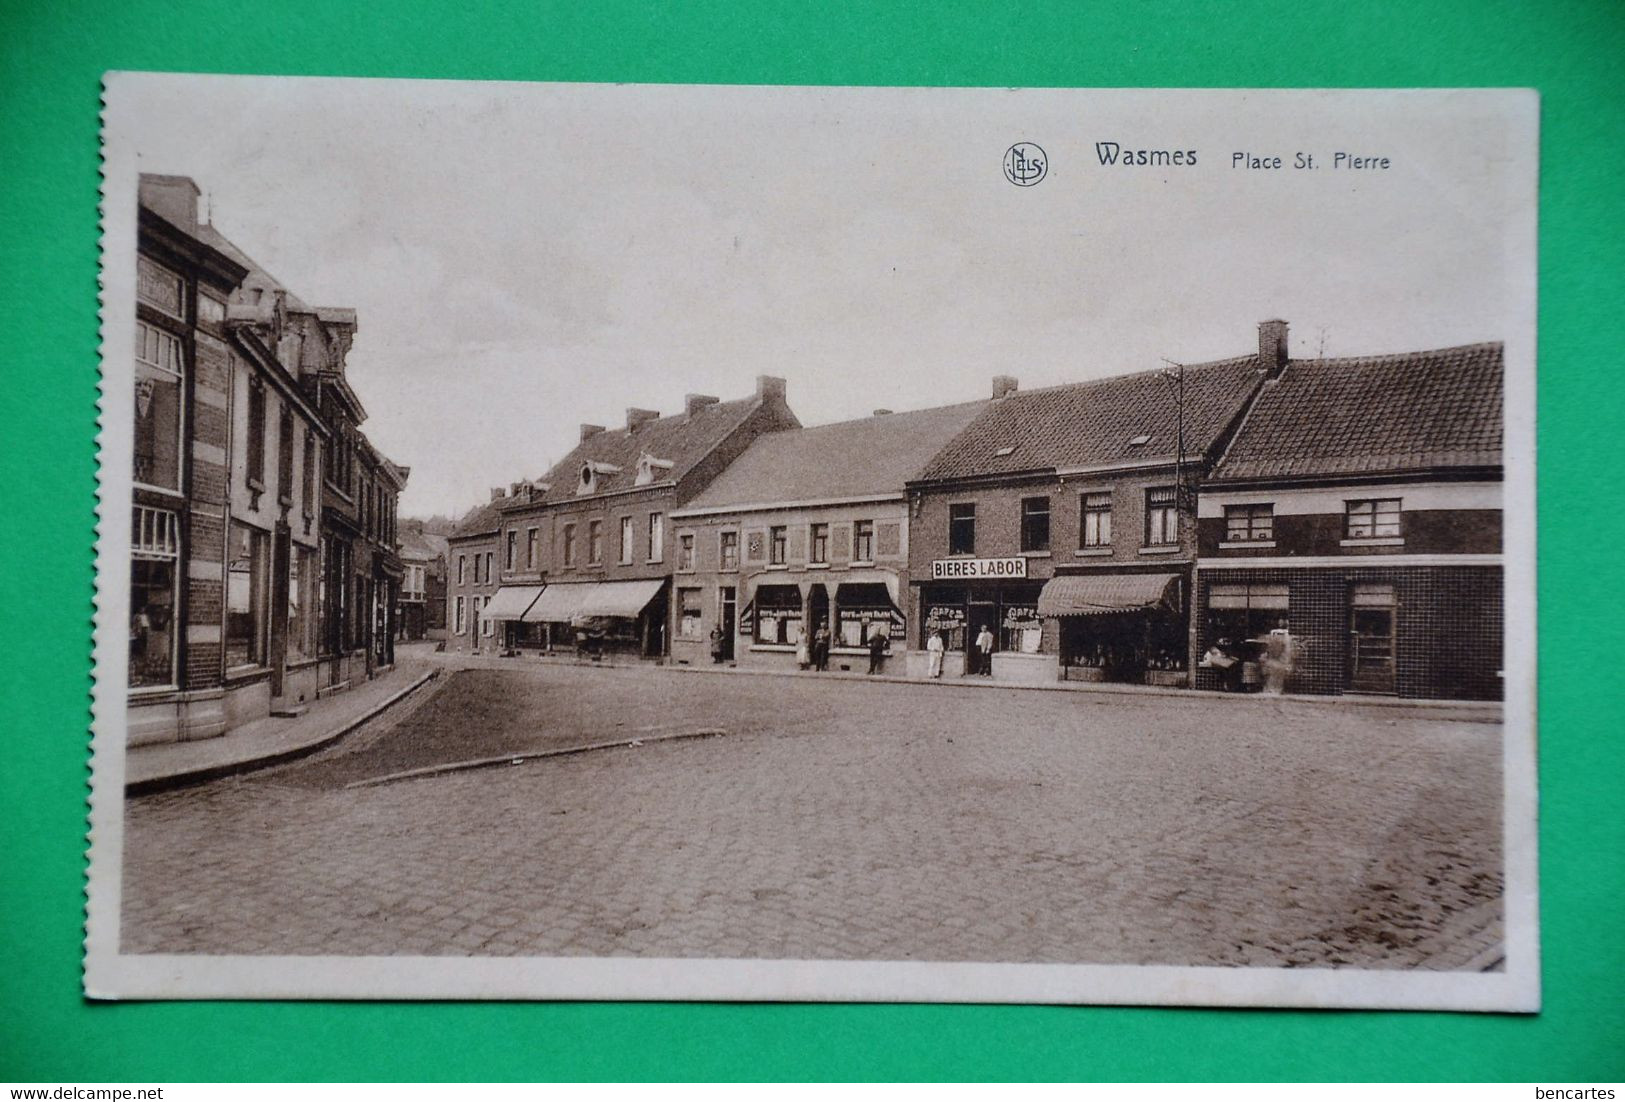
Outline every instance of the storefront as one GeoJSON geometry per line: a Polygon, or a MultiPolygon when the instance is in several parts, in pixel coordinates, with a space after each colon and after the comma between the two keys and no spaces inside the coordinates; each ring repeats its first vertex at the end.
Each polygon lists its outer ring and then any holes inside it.
{"type": "Polygon", "coordinates": [[[907,617],[896,601],[897,578],[888,574],[880,580],[827,582],[759,581],[751,590],[738,619],[737,633],[754,659],[767,660],[777,651],[787,656],[782,664],[792,661],[804,639],[810,643],[821,627],[828,630],[831,660],[836,668],[850,668],[852,658],[868,659],[870,640],[877,634],[885,638],[887,655],[907,641],[907,617]]]}
{"type": "Polygon", "coordinates": [[[1183,575],[1168,573],[1123,573],[1090,575],[1067,575],[1050,579],[1039,598],[1039,614],[1047,620],[1056,620],[1062,679],[1169,685],[1188,684],[1188,637],[1183,575]]]}
{"type": "Polygon", "coordinates": [[[1035,668],[1045,649],[1037,602],[1044,582],[1026,579],[1027,562],[1023,557],[992,560],[944,560],[933,564],[933,578],[957,577],[965,580],[952,582],[936,580],[921,587],[921,627],[917,644],[922,654],[931,635],[941,633],[945,643],[944,676],[981,673],[1010,680],[1051,680],[1035,668]],[[977,668],[975,642],[985,627],[993,637],[993,659],[991,667],[977,668]]]}
{"type": "Polygon", "coordinates": [[[606,653],[655,658],[665,653],[667,607],[665,578],[623,581],[556,583],[543,586],[510,585],[501,587],[482,614],[488,619],[502,621],[505,650],[550,650],[572,648],[583,654],[598,656],[606,653]]]}

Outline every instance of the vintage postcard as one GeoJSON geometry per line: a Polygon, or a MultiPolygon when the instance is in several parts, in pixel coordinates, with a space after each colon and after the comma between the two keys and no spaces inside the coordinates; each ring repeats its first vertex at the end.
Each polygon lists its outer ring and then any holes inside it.
{"type": "Polygon", "coordinates": [[[1537,96],[1520,90],[1164,91],[545,85],[112,73],[105,80],[99,525],[86,993],[95,998],[456,998],[942,1001],[1537,1010],[1534,501],[1537,96]]]}

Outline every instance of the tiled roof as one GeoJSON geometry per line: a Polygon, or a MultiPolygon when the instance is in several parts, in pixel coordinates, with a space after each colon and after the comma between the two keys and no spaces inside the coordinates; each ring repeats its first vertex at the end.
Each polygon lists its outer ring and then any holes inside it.
{"type": "Polygon", "coordinates": [[[1291,361],[1280,377],[1266,386],[1213,475],[1215,480],[1227,480],[1412,471],[1463,466],[1492,466],[1501,464],[1503,348],[1498,342],[1427,351],[1370,357],[1291,361]]]}
{"type": "Polygon", "coordinates": [[[284,292],[286,305],[291,312],[312,313],[311,308],[265,270],[251,257],[209,223],[199,223],[196,232],[198,239],[218,250],[248,269],[250,274],[243,280],[242,289],[280,290],[284,292]]]}
{"type": "Polygon", "coordinates": [[[746,399],[708,404],[696,409],[692,416],[683,413],[647,420],[632,430],[624,428],[601,431],[582,442],[540,479],[552,488],[534,498],[533,502],[558,503],[579,499],[576,493],[581,466],[589,462],[597,464],[595,495],[634,488],[640,458],[644,453],[671,466],[658,469],[653,481],[657,483],[680,479],[717,447],[764,401],[755,396],[746,399]]]}
{"type": "MultiPolygon", "coordinates": [[[[1178,408],[1176,385],[1159,370],[1016,393],[995,402],[946,446],[917,477],[921,481],[946,480],[1012,472],[1135,463],[1159,459],[1173,460],[1176,451],[1178,408]]],[[[1210,448],[1241,410],[1260,379],[1255,355],[1185,367],[1184,450],[1187,457],[1200,456],[1210,448]]]]}
{"type": "Polygon", "coordinates": [[[498,508],[500,501],[494,501],[473,508],[459,520],[448,539],[460,539],[497,532],[501,524],[501,514],[498,508]]]}
{"type": "Polygon", "coordinates": [[[446,548],[443,537],[436,536],[417,530],[403,528],[400,532],[400,547],[399,552],[402,558],[415,561],[425,561],[432,560],[445,553],[446,548]]]}
{"type": "Polygon", "coordinates": [[[685,508],[696,509],[782,502],[800,502],[903,493],[905,484],[950,440],[992,403],[980,401],[915,411],[895,413],[763,435],[685,508]]]}

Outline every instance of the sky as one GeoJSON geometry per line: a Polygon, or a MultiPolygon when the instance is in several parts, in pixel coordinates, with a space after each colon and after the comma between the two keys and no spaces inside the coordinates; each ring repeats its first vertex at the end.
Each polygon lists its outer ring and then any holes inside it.
{"type": "Polygon", "coordinates": [[[1532,148],[1517,93],[1130,93],[1075,90],[819,89],[555,85],[146,75],[112,80],[109,140],[128,141],[141,171],[192,176],[214,225],[307,303],[356,308],[360,324],[347,371],[370,416],[363,428],[379,449],[412,470],[400,515],[458,514],[488,498],[489,487],[539,475],[573,447],[581,422],[621,426],[628,406],[678,412],[686,392],[743,398],[763,373],[787,378],[789,403],[805,425],[979,398],[1002,373],[1028,388],[1255,352],[1259,320],[1287,319],[1292,356],[1355,355],[1507,339],[1527,299],[1516,237],[1531,216],[1532,148]],[[1104,140],[1135,148],[1197,151],[1195,167],[1101,166],[1095,144],[1104,140]],[[1013,186],[1001,171],[1006,148],[1024,140],[1045,149],[1048,175],[1032,187],[1013,186]],[[1333,169],[1338,151],[1390,158],[1388,170],[1333,169]],[[1234,152],[1283,157],[1281,169],[1232,168],[1234,152]],[[1296,152],[1314,155],[1316,169],[1291,169],[1296,152]]]}

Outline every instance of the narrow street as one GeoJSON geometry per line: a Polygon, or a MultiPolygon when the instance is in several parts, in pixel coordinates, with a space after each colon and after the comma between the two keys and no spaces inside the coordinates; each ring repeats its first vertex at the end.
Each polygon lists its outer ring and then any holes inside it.
{"type": "Polygon", "coordinates": [[[448,671],[436,688],[319,755],[288,766],[130,802],[122,927],[126,951],[184,953],[609,955],[1457,968],[1495,966],[1500,933],[1500,811],[1480,794],[1499,792],[1500,726],[1337,702],[1127,696],[533,664],[448,671]],[[628,739],[642,744],[378,784],[365,783],[404,770],[628,739]]]}

